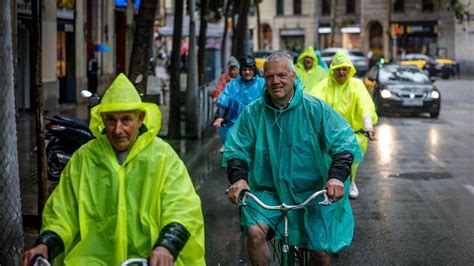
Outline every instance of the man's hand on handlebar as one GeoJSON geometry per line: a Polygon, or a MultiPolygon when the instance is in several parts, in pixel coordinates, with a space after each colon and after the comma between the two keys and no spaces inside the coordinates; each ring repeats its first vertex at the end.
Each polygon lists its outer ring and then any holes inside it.
{"type": "Polygon", "coordinates": [[[217,128],[220,128],[222,123],[224,120],[223,118],[218,118],[213,122],[213,126],[217,128]]]}
{"type": "Polygon", "coordinates": [[[240,179],[229,187],[228,193],[228,197],[231,203],[238,204],[239,202],[239,195],[241,191],[241,190],[245,189],[250,190],[250,189],[246,180],[242,179],[240,179]]]}
{"type": "Polygon", "coordinates": [[[174,258],[167,248],[161,246],[157,246],[152,252],[150,255],[149,264],[149,266],[172,266],[174,261],[174,258]]]}
{"type": "Polygon", "coordinates": [[[334,178],[330,178],[326,183],[325,187],[327,191],[327,194],[330,199],[332,199],[332,202],[335,202],[340,199],[343,198],[344,194],[344,183],[338,179],[334,178]]]}
{"type": "Polygon", "coordinates": [[[30,249],[24,253],[21,266],[29,266],[31,265],[33,261],[32,260],[37,256],[35,255],[40,255],[44,257],[46,259],[48,259],[48,246],[45,244],[40,244],[30,249]]]}
{"type": "Polygon", "coordinates": [[[366,133],[369,140],[371,141],[375,140],[375,131],[373,130],[367,130],[366,133]]]}

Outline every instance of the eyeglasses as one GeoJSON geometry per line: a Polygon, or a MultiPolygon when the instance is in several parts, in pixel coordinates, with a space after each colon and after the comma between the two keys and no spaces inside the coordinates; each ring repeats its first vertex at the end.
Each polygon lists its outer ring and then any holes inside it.
{"type": "Polygon", "coordinates": [[[288,73],[276,73],[278,74],[271,75],[265,74],[265,78],[267,81],[271,81],[276,77],[280,80],[285,80],[289,78],[290,74],[288,73]]]}

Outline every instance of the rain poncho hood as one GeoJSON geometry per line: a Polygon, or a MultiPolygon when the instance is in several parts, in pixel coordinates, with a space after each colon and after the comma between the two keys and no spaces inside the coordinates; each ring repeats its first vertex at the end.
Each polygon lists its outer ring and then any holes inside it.
{"type": "Polygon", "coordinates": [[[161,112],[156,104],[142,102],[142,101],[135,87],[125,75],[121,73],[116,78],[103,95],[100,104],[91,109],[91,113],[90,130],[96,138],[104,134],[102,134],[105,127],[102,121],[101,113],[106,112],[128,111],[137,110],[145,111],[145,118],[144,122],[150,135],[155,136],[157,135],[161,126],[161,112]]]}
{"type": "Polygon", "coordinates": [[[246,106],[253,101],[262,96],[263,89],[265,84],[264,79],[257,75],[251,80],[246,81],[240,76],[231,80],[226,86],[222,93],[220,94],[216,103],[219,106],[225,109],[226,111],[223,118],[232,122],[236,122],[235,121],[246,106]]]}
{"type": "Polygon", "coordinates": [[[378,119],[372,99],[365,86],[361,80],[353,77],[356,72],[356,70],[349,57],[344,51],[340,50],[335,55],[331,64],[329,77],[320,82],[317,86],[308,91],[310,95],[321,98],[332,107],[347,120],[354,130],[364,129],[363,124],[363,116],[371,116],[373,124],[377,123],[378,119]],[[334,70],[342,67],[349,67],[350,69],[348,77],[344,83],[340,84],[335,78],[334,70]]]}
{"type": "Polygon", "coordinates": [[[295,67],[296,73],[300,78],[304,85],[304,90],[305,92],[312,88],[323,79],[327,77],[327,72],[319,65],[319,61],[313,46],[309,46],[306,50],[301,53],[297,60],[296,66],[295,67]],[[305,70],[304,65],[304,58],[308,56],[311,57],[314,61],[312,68],[308,71],[305,70]]]}
{"type": "Polygon", "coordinates": [[[74,153],[61,175],[60,182],[46,203],[43,214],[43,226],[40,232],[53,231],[63,240],[65,249],[63,254],[53,261],[58,265],[118,265],[126,259],[134,257],[147,258],[159,237],[160,231],[164,226],[174,222],[181,223],[190,233],[190,238],[175,261],[175,265],[204,265],[204,229],[200,198],[195,191],[191,180],[185,166],[171,146],[156,136],[160,122],[159,109],[155,104],[142,103],[134,87],[124,75],[119,75],[105,93],[101,104],[92,109],[91,128],[97,138],[84,145],[74,153]],[[144,123],[148,130],[140,135],[122,164],[119,164],[114,150],[105,134],[101,134],[103,125],[100,119],[100,112],[119,111],[125,110],[142,110],[146,112],[144,123]]]}
{"type": "MultiPolygon", "coordinates": [[[[358,163],[363,158],[352,130],[346,121],[328,105],[320,100],[303,93],[303,86],[297,79],[294,83],[295,93],[287,108],[278,110],[271,106],[268,92],[261,98],[248,105],[240,116],[227,140],[223,158],[224,168],[230,159],[243,159],[249,166],[248,182],[252,192],[264,202],[271,205],[284,203],[291,204],[301,203],[312,193],[323,188],[327,179],[332,156],[342,152],[351,152],[358,163]]],[[[310,250],[323,250],[334,253],[340,251],[351,244],[354,226],[353,216],[348,197],[346,196],[338,202],[329,206],[312,205],[306,209],[290,212],[289,232],[290,243],[310,250]]],[[[244,208],[241,224],[246,227],[259,222],[267,222],[263,216],[271,216],[272,212],[258,209],[263,213],[256,212],[252,213],[252,208],[244,208]]],[[[282,231],[282,219],[278,220],[277,238],[282,231]]],[[[345,182],[346,195],[348,195],[349,181],[345,182]]]]}

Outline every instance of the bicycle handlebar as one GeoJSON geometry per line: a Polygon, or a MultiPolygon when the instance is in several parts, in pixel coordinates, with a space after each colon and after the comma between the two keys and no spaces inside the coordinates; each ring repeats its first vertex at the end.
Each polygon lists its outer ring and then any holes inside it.
{"type": "Polygon", "coordinates": [[[46,258],[39,254],[36,254],[31,261],[30,265],[35,266],[50,266],[51,264],[46,258]]]}
{"type": "Polygon", "coordinates": [[[307,205],[315,198],[323,193],[324,200],[318,203],[320,205],[327,206],[332,204],[327,195],[327,190],[323,190],[317,191],[308,197],[303,203],[295,205],[289,205],[285,203],[278,205],[271,206],[264,203],[248,190],[246,188],[240,192],[239,197],[239,206],[247,206],[246,200],[250,197],[258,204],[265,209],[271,210],[275,210],[286,211],[294,209],[299,209],[303,208],[307,205]]]}
{"type": "Polygon", "coordinates": [[[132,259],[128,259],[121,264],[120,265],[120,266],[135,265],[141,265],[146,266],[148,265],[148,261],[147,259],[139,258],[130,258],[132,259]]]}

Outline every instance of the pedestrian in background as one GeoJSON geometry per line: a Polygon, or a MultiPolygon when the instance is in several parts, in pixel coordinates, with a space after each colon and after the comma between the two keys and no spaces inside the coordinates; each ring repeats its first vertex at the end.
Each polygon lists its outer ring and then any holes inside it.
{"type": "MultiPolygon", "coordinates": [[[[240,114],[248,104],[260,97],[261,97],[264,84],[264,79],[259,76],[255,60],[252,56],[248,55],[240,60],[240,76],[230,81],[226,86],[218,98],[216,104],[216,112],[213,126],[219,129],[219,133],[223,144],[225,144],[226,138],[240,114]]],[[[223,152],[223,146],[220,151],[223,152]]]]}
{"type": "Polygon", "coordinates": [[[304,85],[304,91],[306,92],[313,87],[317,85],[317,83],[327,77],[328,73],[318,64],[318,59],[315,51],[313,46],[309,46],[306,50],[301,53],[297,60],[296,67],[296,73],[299,77],[304,85]]]}
{"type": "Polygon", "coordinates": [[[97,94],[98,82],[98,63],[96,58],[94,54],[93,53],[93,57],[89,60],[87,70],[88,86],[88,90],[93,94],[97,94]]]}
{"type": "Polygon", "coordinates": [[[228,61],[226,65],[227,69],[227,72],[223,73],[220,77],[213,93],[213,102],[214,104],[217,100],[219,96],[227,84],[233,79],[239,75],[239,70],[240,68],[239,63],[235,57],[231,56],[228,61]]]}
{"type": "MultiPolygon", "coordinates": [[[[363,134],[357,134],[356,136],[361,148],[362,153],[365,154],[368,144],[368,140],[375,140],[375,133],[373,125],[377,123],[378,117],[375,111],[375,107],[372,99],[366,88],[361,80],[353,77],[356,72],[355,68],[348,55],[340,49],[335,55],[330,66],[330,72],[328,77],[317,84],[317,86],[308,91],[308,94],[319,98],[323,100],[331,106],[348,121],[354,131],[358,131],[362,130],[367,132],[367,137],[363,134]]],[[[359,164],[353,164],[351,171],[351,181],[349,194],[351,198],[355,199],[359,196],[359,192],[355,182],[357,171],[359,164]]]]}

